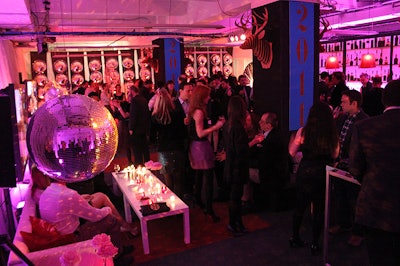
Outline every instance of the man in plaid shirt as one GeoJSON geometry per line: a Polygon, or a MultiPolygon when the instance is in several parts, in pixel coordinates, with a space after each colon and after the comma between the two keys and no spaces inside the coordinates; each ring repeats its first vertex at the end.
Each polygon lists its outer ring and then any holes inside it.
{"type": "MultiPolygon", "coordinates": [[[[353,224],[354,216],[354,209],[359,190],[359,186],[356,185],[343,180],[335,179],[334,182],[334,195],[337,201],[337,208],[336,212],[337,218],[337,225],[329,229],[329,233],[336,234],[346,231],[352,231],[352,235],[348,241],[348,244],[352,246],[359,246],[363,240],[362,228],[357,224],[353,224]]],[[[362,97],[361,93],[355,90],[349,90],[342,93],[341,104],[343,113],[337,118],[337,124],[338,128],[340,149],[337,167],[344,170],[348,171],[349,152],[349,148],[354,125],[355,122],[368,118],[368,116],[360,107],[362,103],[362,97]]]]}

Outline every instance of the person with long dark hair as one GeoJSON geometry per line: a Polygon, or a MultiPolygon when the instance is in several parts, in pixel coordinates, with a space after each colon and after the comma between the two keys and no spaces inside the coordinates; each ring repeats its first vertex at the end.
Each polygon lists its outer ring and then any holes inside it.
{"type": "Polygon", "coordinates": [[[230,190],[229,203],[229,223],[227,227],[233,234],[235,236],[241,235],[247,231],[242,221],[242,209],[241,198],[243,194],[243,190],[244,184],[249,180],[249,153],[248,136],[244,127],[246,119],[246,114],[247,106],[241,96],[233,96],[229,101],[227,110],[228,116],[227,122],[224,126],[223,137],[226,154],[224,173],[225,180],[229,186],[230,190]]]}
{"type": "Polygon", "coordinates": [[[212,207],[213,193],[214,167],[215,156],[210,142],[208,138],[211,133],[218,130],[223,126],[225,119],[221,118],[215,123],[217,124],[211,126],[211,121],[207,115],[207,104],[210,99],[210,88],[204,85],[196,85],[190,98],[189,113],[189,136],[190,140],[189,149],[189,159],[192,167],[195,171],[195,196],[196,202],[200,207],[204,208],[204,213],[210,216],[214,222],[218,222],[220,219],[214,212],[212,207]],[[205,183],[205,205],[202,201],[201,195],[203,179],[205,183]]]}
{"type": "Polygon", "coordinates": [[[303,153],[303,157],[298,168],[296,180],[297,190],[296,204],[293,217],[293,234],[290,240],[291,247],[305,246],[305,242],[300,237],[299,232],[305,210],[312,203],[313,208],[312,227],[312,238],[311,251],[314,256],[320,252],[319,240],[323,225],[324,213],[325,183],[325,171],[326,165],[332,163],[339,153],[339,147],[338,136],[335,125],[331,108],[326,103],[318,102],[311,107],[305,127],[299,129],[294,140],[289,146],[289,153],[293,158],[299,150],[303,153]]]}

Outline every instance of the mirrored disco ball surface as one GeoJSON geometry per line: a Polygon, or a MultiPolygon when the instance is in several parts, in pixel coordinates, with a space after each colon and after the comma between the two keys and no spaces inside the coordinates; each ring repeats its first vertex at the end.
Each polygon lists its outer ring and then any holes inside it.
{"type": "Polygon", "coordinates": [[[40,170],[52,178],[69,183],[87,180],[95,176],[104,170],[110,163],[114,157],[117,149],[118,141],[118,133],[115,121],[109,111],[101,104],[86,96],[73,94],[65,96],[58,97],[44,103],[32,116],[28,126],[26,139],[29,154],[40,170]]]}

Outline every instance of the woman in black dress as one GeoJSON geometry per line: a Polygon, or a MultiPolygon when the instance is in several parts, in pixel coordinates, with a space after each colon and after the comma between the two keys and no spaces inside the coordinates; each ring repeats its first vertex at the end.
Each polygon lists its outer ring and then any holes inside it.
{"type": "Polygon", "coordinates": [[[228,103],[228,118],[227,122],[224,126],[223,137],[226,154],[226,158],[224,172],[225,181],[229,184],[230,191],[229,204],[229,219],[228,230],[232,232],[235,237],[246,232],[246,229],[242,222],[241,205],[241,199],[243,192],[243,187],[249,178],[249,145],[248,136],[244,127],[246,116],[246,105],[243,99],[239,96],[233,96],[228,103]]]}
{"type": "Polygon", "coordinates": [[[339,146],[338,137],[331,108],[326,103],[318,102],[311,107],[305,127],[299,129],[294,140],[289,146],[289,153],[293,158],[299,150],[302,152],[303,156],[298,169],[296,178],[297,192],[296,204],[293,219],[293,234],[290,240],[291,247],[305,246],[305,242],[300,238],[299,231],[301,226],[304,213],[311,202],[313,204],[312,231],[313,234],[311,248],[312,255],[318,254],[320,250],[319,244],[319,240],[323,225],[324,213],[325,185],[325,169],[327,164],[332,164],[339,154],[339,146]]]}

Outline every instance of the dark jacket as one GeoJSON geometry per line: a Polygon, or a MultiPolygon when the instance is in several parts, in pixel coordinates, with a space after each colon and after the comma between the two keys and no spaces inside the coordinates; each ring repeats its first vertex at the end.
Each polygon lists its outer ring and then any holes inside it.
{"type": "Polygon", "coordinates": [[[185,113],[184,115],[183,109],[181,113],[176,106],[175,109],[170,112],[171,119],[171,123],[166,125],[161,125],[154,116],[152,118],[157,127],[159,134],[159,142],[158,151],[176,151],[185,149],[185,144],[187,140],[187,129],[184,123],[185,113]]]}
{"type": "Polygon", "coordinates": [[[385,231],[400,233],[400,195],[399,191],[400,185],[400,127],[398,123],[400,120],[400,109],[388,110],[381,115],[377,116],[357,122],[354,126],[350,149],[350,158],[349,167],[350,171],[357,179],[361,181],[361,189],[357,200],[355,217],[355,221],[360,224],[385,231]]]}
{"type": "Polygon", "coordinates": [[[151,119],[147,101],[143,96],[139,94],[131,99],[130,107],[129,124],[129,130],[133,130],[133,134],[149,135],[151,119]]]}
{"type": "MultiPolygon", "coordinates": [[[[360,110],[360,111],[356,116],[354,121],[348,130],[343,143],[341,153],[340,151],[341,157],[340,159],[346,161],[346,168],[347,168],[347,164],[349,156],[349,151],[351,138],[354,126],[355,123],[369,117],[363,110],[360,110]]],[[[349,116],[348,114],[341,114],[337,119],[337,124],[338,134],[340,137],[341,130],[346,120],[349,116]]],[[[347,170],[347,169],[345,169],[343,170],[347,170]]]]}
{"type": "Polygon", "coordinates": [[[331,96],[329,103],[333,108],[340,106],[341,102],[342,92],[350,89],[346,86],[344,81],[343,81],[334,86],[332,91],[331,96]]]}
{"type": "Polygon", "coordinates": [[[259,168],[260,182],[266,184],[269,189],[273,190],[278,188],[282,188],[286,182],[288,177],[288,158],[289,158],[287,145],[285,145],[280,134],[278,130],[274,128],[269,133],[262,143],[259,152],[259,168]]]}
{"type": "Polygon", "coordinates": [[[225,123],[223,131],[223,137],[226,154],[226,158],[224,172],[224,176],[225,180],[229,183],[237,183],[242,184],[246,183],[249,178],[249,155],[248,138],[245,129],[240,123],[234,124],[229,130],[228,123],[225,123]]]}
{"type": "Polygon", "coordinates": [[[362,108],[366,114],[367,113],[370,116],[374,116],[382,114],[384,110],[384,106],[381,100],[382,96],[383,89],[381,88],[372,88],[371,90],[365,93],[363,93],[363,99],[362,108]]]}

